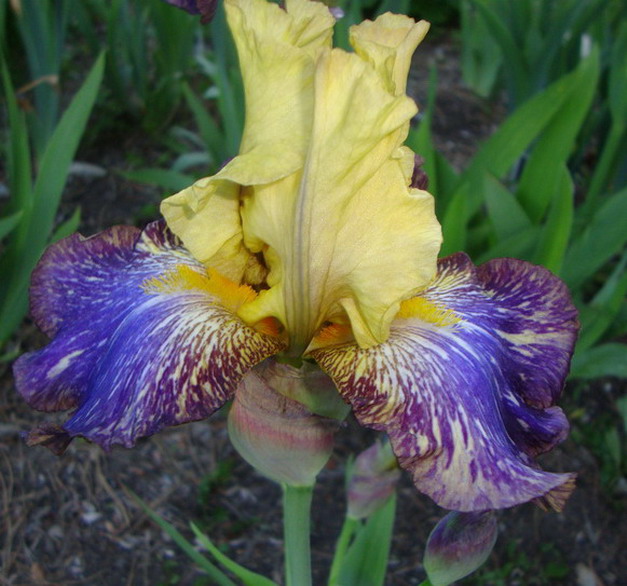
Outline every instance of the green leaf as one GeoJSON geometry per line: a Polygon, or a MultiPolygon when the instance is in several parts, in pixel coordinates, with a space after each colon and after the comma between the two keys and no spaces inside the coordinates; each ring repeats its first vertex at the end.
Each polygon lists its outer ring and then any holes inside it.
{"type": "Polygon", "coordinates": [[[443,242],[441,256],[446,256],[458,251],[466,250],[468,213],[467,209],[468,195],[467,185],[465,184],[455,192],[447,208],[442,222],[443,242]]]}
{"type": "Polygon", "coordinates": [[[193,113],[198,130],[212,159],[218,164],[221,164],[225,158],[225,140],[224,133],[217,123],[208,112],[205,106],[202,102],[193,92],[186,82],[182,87],[184,97],[188,106],[193,113]]]}
{"type": "Polygon", "coordinates": [[[70,166],[98,93],[104,69],[104,54],[101,54],[92,68],[85,82],[73,99],[48,142],[42,157],[38,174],[33,189],[32,203],[24,208],[24,217],[13,234],[0,263],[0,272],[3,276],[4,288],[3,302],[0,308],[0,343],[6,339],[21,320],[26,311],[29,276],[49,239],[62,191],[65,185],[70,166]]]}
{"type": "Polygon", "coordinates": [[[559,273],[572,229],[574,214],[574,186],[566,165],[562,163],[559,167],[561,174],[560,181],[556,189],[555,194],[547,220],[543,227],[534,260],[535,263],[541,264],[553,272],[559,273]]]}
{"type": "Polygon", "coordinates": [[[615,326],[621,308],[625,306],[625,297],[627,293],[627,274],[624,269],[627,264],[627,250],[617,264],[612,273],[589,304],[580,308],[581,333],[577,345],[577,350],[582,351],[596,343],[610,327],[615,326]]]}
{"type": "Polygon", "coordinates": [[[211,553],[216,560],[240,579],[245,586],[277,586],[276,583],[262,575],[251,571],[238,564],[223,554],[197,526],[192,522],[190,526],[199,542],[211,553]]]}
{"type": "Polygon", "coordinates": [[[498,241],[506,240],[513,235],[531,227],[531,223],[525,211],[512,193],[495,178],[488,173],[485,173],[483,181],[483,194],[492,226],[498,241]]]}
{"type": "Polygon", "coordinates": [[[531,260],[532,252],[540,237],[541,229],[539,226],[533,226],[502,240],[498,242],[486,252],[477,256],[476,261],[479,264],[494,258],[507,257],[518,258],[524,260],[531,260]]]}
{"type": "Polygon", "coordinates": [[[196,550],[193,546],[174,526],[161,517],[155,512],[137,495],[131,492],[131,494],[145,512],[162,530],[166,532],[188,557],[194,561],[218,586],[237,586],[231,579],[218,568],[196,550]]]}
{"type": "Polygon", "coordinates": [[[611,113],[614,123],[624,126],[627,122],[627,104],[625,98],[627,91],[627,22],[623,21],[621,25],[612,49],[609,78],[608,83],[608,100],[611,113]]]}
{"type": "Polygon", "coordinates": [[[501,19],[497,13],[488,6],[487,0],[471,0],[472,4],[476,7],[483,18],[486,26],[491,36],[500,45],[500,53],[507,56],[507,66],[504,72],[505,76],[509,79],[511,91],[515,97],[513,102],[517,103],[525,99],[529,91],[529,81],[531,77],[528,67],[523,54],[503,19],[501,19]]]}
{"type": "Polygon", "coordinates": [[[33,204],[33,199],[31,175],[32,171],[28,132],[24,114],[18,106],[4,54],[2,54],[2,78],[7,106],[9,133],[9,142],[7,152],[7,164],[8,186],[11,197],[10,208],[12,212],[21,212],[25,217],[29,215],[33,204]]]}
{"type": "Polygon", "coordinates": [[[38,241],[43,246],[49,236],[61,195],[67,179],[70,165],[74,157],[99,91],[105,67],[105,56],[103,52],[97,59],[86,80],[63,115],[48,144],[42,157],[39,171],[34,187],[35,199],[37,203],[34,211],[32,227],[28,239],[31,244],[38,241]]]}
{"type": "Polygon", "coordinates": [[[468,194],[469,218],[477,213],[482,205],[481,183],[486,172],[498,178],[503,177],[531,144],[543,131],[557,112],[564,108],[575,92],[580,91],[580,78],[576,71],[561,78],[518,108],[481,147],[459,180],[457,188],[469,184],[468,194]]]}
{"type": "Polygon", "coordinates": [[[429,179],[429,190],[434,193],[438,193],[438,186],[439,184],[436,166],[436,150],[434,144],[432,132],[433,113],[435,106],[435,101],[437,86],[437,70],[433,65],[429,70],[428,93],[427,102],[425,110],[418,124],[417,128],[411,128],[406,142],[407,146],[424,159],[424,169],[429,179]]]}
{"type": "Polygon", "coordinates": [[[461,55],[463,80],[465,84],[472,88],[474,92],[484,97],[488,97],[492,95],[497,84],[499,72],[503,62],[503,55],[498,45],[488,32],[483,19],[472,7],[471,2],[461,2],[460,9],[461,17],[462,51],[461,55]]]}
{"type": "Polygon", "coordinates": [[[387,504],[378,510],[363,524],[356,531],[355,538],[344,559],[337,585],[382,586],[385,582],[396,507],[396,496],[394,495],[387,504]]]}
{"type": "Polygon", "coordinates": [[[581,234],[577,236],[570,246],[565,256],[563,269],[561,273],[562,277],[574,291],[578,289],[584,281],[596,271],[627,243],[627,231],[622,220],[627,217],[627,187],[609,197],[604,204],[595,214],[581,234]]]}
{"type": "Polygon", "coordinates": [[[22,211],[18,211],[8,216],[0,219],[0,240],[2,239],[11,233],[19,223],[22,216],[22,211]]]}
{"type": "Polygon", "coordinates": [[[602,146],[602,151],[592,177],[585,204],[586,210],[594,208],[597,198],[607,187],[624,151],[625,131],[627,127],[627,101],[624,97],[627,93],[627,22],[623,22],[620,28],[612,50],[608,79],[608,102],[612,120],[609,132],[602,146]]]}
{"type": "Polygon", "coordinates": [[[540,221],[554,196],[559,198],[560,187],[563,183],[563,168],[571,153],[576,137],[591,106],[595,94],[600,73],[600,63],[599,52],[596,48],[579,66],[571,75],[571,84],[566,88],[568,106],[556,111],[534,147],[526,164],[518,186],[517,197],[535,224],[540,221]]]}
{"type": "Polygon", "coordinates": [[[176,192],[190,186],[194,181],[194,177],[186,174],[171,170],[154,168],[147,168],[134,171],[130,171],[122,173],[124,177],[132,181],[145,184],[156,185],[168,191],[172,191],[176,192]]]}
{"type": "Polygon", "coordinates": [[[627,344],[608,343],[596,347],[590,348],[582,352],[576,352],[573,358],[570,375],[573,378],[597,378],[607,376],[613,376],[627,378],[627,344]]]}
{"type": "Polygon", "coordinates": [[[59,226],[55,230],[50,239],[50,243],[55,242],[64,238],[75,232],[78,228],[80,221],[81,216],[80,207],[76,207],[74,211],[70,218],[69,218],[59,226]]]}

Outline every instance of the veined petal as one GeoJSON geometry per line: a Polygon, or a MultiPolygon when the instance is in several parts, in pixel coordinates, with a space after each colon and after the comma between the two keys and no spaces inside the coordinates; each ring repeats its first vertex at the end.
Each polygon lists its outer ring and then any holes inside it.
{"type": "Polygon", "coordinates": [[[564,284],[545,269],[511,259],[498,259],[475,269],[466,256],[461,253],[440,261],[437,279],[416,298],[422,301],[405,308],[393,323],[388,341],[368,350],[349,345],[317,350],[311,354],[334,381],[361,423],[387,432],[400,464],[411,473],[417,487],[447,509],[474,511],[508,507],[534,498],[559,510],[575,484],[573,475],[547,473],[538,469],[531,457],[547,450],[564,438],[569,427],[561,410],[553,405],[562,388],[577,332],[576,313],[564,284]]]}
{"type": "Polygon", "coordinates": [[[423,40],[429,29],[429,23],[425,21],[415,23],[403,15],[384,13],[375,22],[367,20],[350,28],[350,42],[356,53],[373,65],[386,85],[387,89],[395,96],[405,95],[406,84],[412,57],[417,46],[423,40]]]}
{"type": "MultiPolygon", "coordinates": [[[[307,0],[286,0],[285,9],[264,0],[225,0],[228,21],[237,47],[246,96],[246,120],[240,155],[251,153],[259,149],[263,159],[276,162],[277,168],[269,171],[258,165],[255,170],[267,178],[275,173],[286,175],[279,168],[289,169],[295,163],[301,166],[305,156],[310,132],[313,107],[313,79],[316,60],[321,50],[331,47],[335,19],[324,4],[307,0]]],[[[250,177],[244,184],[267,183],[250,177]]]]}
{"type": "Polygon", "coordinates": [[[246,121],[239,154],[226,165],[216,176],[204,179],[163,202],[161,210],[169,225],[195,257],[209,266],[217,266],[216,254],[227,265],[233,265],[233,270],[225,273],[235,280],[241,278],[247,265],[254,260],[244,247],[240,214],[241,186],[262,185],[275,182],[296,172],[303,166],[310,133],[313,107],[313,81],[316,57],[323,47],[331,46],[334,20],[324,4],[302,0],[288,0],[285,10],[264,0],[224,0],[228,20],[238,50],[246,97],[246,121]]]}
{"type": "MultiPolygon", "coordinates": [[[[402,299],[426,286],[434,275],[441,236],[430,193],[409,188],[414,157],[402,145],[416,108],[412,100],[390,89],[390,79],[396,75],[397,66],[378,65],[375,45],[368,47],[367,59],[338,50],[323,51],[316,65],[314,92],[313,128],[302,174],[263,186],[245,199],[242,214],[247,245],[255,250],[267,245],[272,252],[266,255],[270,269],[270,290],[263,293],[240,314],[250,323],[269,313],[278,317],[289,329],[291,346],[302,351],[325,321],[348,317],[359,345],[368,346],[384,341],[402,299]],[[273,313],[284,307],[284,315],[273,313]]],[[[399,17],[406,22],[404,35],[413,39],[414,47],[422,36],[409,34],[413,27],[423,28],[407,18],[399,17]]],[[[372,26],[376,30],[385,27],[378,19],[372,26]]]]}
{"type": "Polygon", "coordinates": [[[183,240],[186,247],[196,259],[208,267],[212,267],[236,282],[241,281],[248,267],[256,262],[254,258],[244,245],[240,215],[240,186],[227,180],[210,177],[199,180],[191,186],[164,200],[161,205],[161,211],[167,222],[169,228],[183,240]]]}
{"type": "Polygon", "coordinates": [[[238,303],[232,298],[248,292],[226,290],[221,282],[212,287],[204,267],[193,258],[161,223],[153,223],[142,233],[133,228],[117,227],[88,239],[75,234],[48,248],[34,274],[31,293],[33,316],[42,329],[54,338],[45,349],[22,356],[14,365],[17,389],[31,406],[44,411],[75,409],[71,418],[61,427],[44,426],[30,433],[30,443],[46,443],[62,452],[71,437],[81,435],[108,448],[113,444],[133,445],[137,438],[155,433],[163,427],[207,417],[228,399],[244,374],[255,364],[280,350],[281,341],[258,332],[242,323],[225,306],[238,303]],[[182,274],[180,284],[174,277],[182,274]]]}

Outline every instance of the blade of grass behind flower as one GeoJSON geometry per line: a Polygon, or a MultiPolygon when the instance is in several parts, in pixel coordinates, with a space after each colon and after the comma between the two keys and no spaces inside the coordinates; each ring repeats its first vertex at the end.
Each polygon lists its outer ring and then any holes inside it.
{"type": "Polygon", "coordinates": [[[141,507],[146,514],[165,532],[166,532],[181,549],[190,558],[219,586],[236,586],[236,584],[218,568],[201,554],[195,550],[193,546],[175,527],[152,510],[147,503],[143,501],[140,497],[131,491],[128,491],[131,495],[141,507]]]}
{"type": "Polygon", "coordinates": [[[466,250],[468,223],[469,214],[468,211],[469,187],[466,183],[462,188],[456,190],[454,195],[446,209],[442,222],[443,242],[440,254],[442,256],[446,256],[458,251],[466,250]]]}
{"type": "Polygon", "coordinates": [[[608,376],[614,376],[623,378],[627,378],[627,345],[618,343],[607,343],[588,349],[583,352],[575,354],[572,363],[570,376],[573,378],[596,378],[608,376]]]}
{"type": "Polygon", "coordinates": [[[0,240],[1,240],[12,232],[16,228],[19,222],[23,212],[19,211],[5,217],[0,218],[0,240]]]}
{"type": "Polygon", "coordinates": [[[489,217],[498,243],[532,226],[531,222],[524,209],[514,195],[495,177],[486,172],[483,179],[483,193],[489,217]]]}
{"type": "Polygon", "coordinates": [[[7,108],[9,132],[9,140],[7,152],[7,164],[8,184],[10,196],[9,209],[13,213],[20,212],[27,216],[30,212],[33,197],[31,176],[32,172],[30,147],[29,146],[28,131],[24,114],[18,107],[13,86],[7,66],[5,54],[0,54],[3,86],[7,108]]]}
{"type": "Polygon", "coordinates": [[[26,311],[27,303],[27,291],[30,274],[49,239],[52,230],[57,209],[70,167],[98,93],[104,69],[105,57],[102,53],[92,68],[86,80],[63,115],[44,151],[31,196],[30,190],[21,194],[26,203],[22,207],[23,217],[19,225],[12,234],[0,263],[0,273],[3,277],[3,304],[0,308],[0,342],[5,340],[21,320],[26,311]]]}
{"type": "Polygon", "coordinates": [[[601,155],[594,171],[584,206],[586,214],[591,213],[594,209],[599,196],[607,185],[615,168],[618,164],[619,157],[624,150],[625,136],[625,131],[627,127],[627,101],[625,97],[627,93],[627,22],[623,22],[620,28],[613,46],[608,77],[608,102],[611,118],[611,123],[608,136],[604,143],[601,155]]]}
{"type": "Polygon", "coordinates": [[[203,545],[216,560],[240,579],[241,579],[245,586],[277,586],[275,582],[257,573],[251,571],[233,561],[220,551],[200,529],[191,521],[190,526],[199,542],[203,545]]]}
{"type": "Polygon", "coordinates": [[[211,158],[215,163],[215,165],[220,165],[227,157],[224,151],[224,146],[225,138],[223,132],[203,104],[200,99],[196,96],[187,83],[182,84],[182,92],[188,106],[192,112],[200,135],[211,158]]]}
{"type": "Polygon", "coordinates": [[[537,139],[552,119],[579,90],[580,77],[576,71],[559,79],[546,89],[526,102],[515,111],[481,147],[459,179],[456,191],[470,184],[471,187],[468,192],[468,212],[470,218],[479,211],[483,202],[481,191],[481,182],[486,171],[498,178],[504,177],[511,168],[521,157],[532,142],[537,139]]]}
{"type": "Polygon", "coordinates": [[[564,161],[558,168],[561,173],[559,184],[555,190],[555,194],[552,199],[551,207],[546,221],[543,226],[533,261],[541,265],[558,274],[562,266],[564,255],[566,251],[572,228],[574,216],[574,184],[564,161]]]}
{"type": "Polygon", "coordinates": [[[15,261],[15,256],[10,252],[15,246],[18,231],[28,225],[33,205],[33,193],[31,179],[31,159],[25,115],[18,108],[14,90],[7,67],[5,55],[1,54],[1,70],[10,131],[7,152],[7,169],[9,190],[11,198],[7,207],[6,230],[4,236],[10,236],[0,258],[0,346],[7,340],[21,317],[26,309],[25,299],[18,309],[18,320],[9,321],[3,316],[11,316],[11,302],[18,296],[21,284],[28,281],[30,269],[15,261]],[[19,218],[18,222],[12,225],[16,221],[12,218],[19,218]]]}
{"type": "Polygon", "coordinates": [[[68,236],[76,231],[80,222],[81,216],[81,212],[80,207],[77,207],[69,218],[55,229],[50,239],[50,244],[68,236]]]}
{"type": "MultiPolygon", "coordinates": [[[[577,343],[576,352],[583,351],[595,344],[610,328],[616,326],[616,321],[621,309],[624,305],[627,292],[627,274],[625,270],[627,263],[627,252],[625,252],[601,288],[590,302],[580,307],[581,333],[577,343]]],[[[620,335],[621,331],[616,333],[620,335]]]]}
{"type": "Polygon", "coordinates": [[[122,173],[125,178],[135,182],[158,186],[162,188],[167,192],[177,192],[191,185],[195,181],[192,176],[169,169],[149,168],[135,170],[122,173]]]}
{"type": "Polygon", "coordinates": [[[541,226],[532,226],[524,230],[498,242],[486,252],[477,254],[472,257],[478,265],[494,258],[505,257],[518,258],[522,260],[532,261],[532,252],[540,236],[541,226]]]}
{"type": "Polygon", "coordinates": [[[215,49],[213,53],[216,68],[214,80],[218,88],[219,92],[217,101],[220,117],[224,125],[226,148],[230,156],[235,156],[238,152],[244,125],[244,100],[243,85],[235,48],[227,26],[225,12],[222,3],[218,3],[218,7],[214,18],[210,24],[212,42],[215,49]]]}
{"type": "Polygon", "coordinates": [[[424,159],[423,168],[428,178],[428,190],[435,195],[436,212],[439,217],[443,216],[452,195],[452,186],[457,183],[457,175],[449,163],[435,148],[432,131],[433,113],[435,109],[435,103],[438,82],[437,75],[437,68],[433,66],[429,69],[428,95],[426,107],[420,109],[422,116],[416,128],[411,128],[406,142],[407,146],[424,159]]]}
{"type": "Polygon", "coordinates": [[[529,93],[531,76],[523,54],[517,44],[515,39],[503,20],[488,4],[485,0],[470,0],[484,19],[485,24],[491,35],[500,47],[500,53],[507,56],[507,65],[503,71],[507,83],[510,87],[510,93],[514,98],[514,104],[521,103],[529,93]]]}
{"type": "Polygon", "coordinates": [[[566,253],[561,276],[573,290],[578,289],[584,281],[596,271],[618,251],[622,249],[627,241],[627,232],[624,221],[627,216],[627,187],[609,197],[606,200],[581,233],[577,235],[566,253]]]}
{"type": "Polygon", "coordinates": [[[599,51],[595,48],[587,59],[582,61],[571,77],[572,85],[566,89],[568,95],[567,106],[555,112],[534,146],[526,163],[517,190],[517,196],[534,223],[540,222],[553,198],[560,198],[560,189],[563,184],[563,168],[570,155],[578,133],[592,105],[600,73],[600,62],[599,51]]]}

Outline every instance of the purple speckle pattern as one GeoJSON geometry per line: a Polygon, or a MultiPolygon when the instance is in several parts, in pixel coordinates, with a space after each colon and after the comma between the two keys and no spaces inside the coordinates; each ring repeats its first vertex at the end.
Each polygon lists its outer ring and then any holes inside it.
{"type": "Polygon", "coordinates": [[[141,285],[148,279],[160,276],[176,266],[186,265],[203,274],[205,268],[192,258],[162,222],[154,222],[142,232],[132,227],[115,227],[90,238],[74,235],[53,245],[46,251],[33,275],[31,290],[31,312],[38,326],[54,340],[44,349],[21,356],[13,366],[17,389],[31,406],[42,411],[74,410],[70,419],[61,426],[45,424],[29,433],[27,443],[44,444],[61,453],[72,437],[82,436],[108,449],[116,443],[130,448],[139,437],[150,435],[164,427],[207,417],[229,399],[243,374],[260,361],[281,349],[279,342],[248,327],[221,306],[205,291],[193,289],[176,292],[146,292],[141,285]]]}
{"type": "Polygon", "coordinates": [[[554,405],[563,387],[578,328],[576,313],[564,284],[544,268],[513,259],[498,259],[476,268],[463,252],[441,260],[436,280],[419,295],[456,313],[460,321],[452,325],[437,325],[415,318],[394,320],[388,341],[370,349],[345,346],[315,351],[313,356],[334,381],[362,424],[387,432],[402,467],[409,471],[418,489],[431,497],[442,507],[460,511],[478,511],[508,507],[534,499],[538,504],[560,510],[574,486],[574,475],[542,472],[532,459],[564,439],[569,427],[563,412],[554,405]]]}

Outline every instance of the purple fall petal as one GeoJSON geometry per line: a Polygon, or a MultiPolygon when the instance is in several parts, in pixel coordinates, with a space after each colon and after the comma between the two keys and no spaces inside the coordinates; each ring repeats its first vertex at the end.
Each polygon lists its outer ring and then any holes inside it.
{"type": "Polygon", "coordinates": [[[534,499],[559,510],[573,487],[573,475],[541,472],[531,457],[548,450],[565,437],[569,426],[561,410],[553,405],[562,388],[577,332],[576,312],[561,281],[542,268],[511,259],[493,261],[476,269],[465,254],[458,254],[440,261],[437,279],[420,295],[430,303],[453,311],[460,321],[450,325],[439,325],[414,317],[394,320],[390,337],[384,344],[365,350],[350,345],[315,351],[313,355],[323,369],[334,379],[341,394],[348,400],[361,423],[387,432],[401,466],[412,474],[416,486],[443,507],[461,511],[475,511],[508,507],[534,499]]]}
{"type": "Polygon", "coordinates": [[[33,276],[31,295],[33,316],[40,327],[55,339],[42,350],[24,355],[14,365],[17,388],[28,403],[38,410],[52,411],[76,408],[73,416],[61,427],[45,425],[30,433],[28,443],[44,443],[56,451],[62,451],[72,436],[83,436],[107,448],[114,444],[133,445],[137,438],[155,433],[163,427],[207,417],[229,398],[243,375],[255,364],[280,349],[277,340],[261,335],[238,320],[205,291],[194,288],[176,292],[147,292],[142,286],[148,279],[161,276],[176,267],[186,266],[201,274],[206,273],[162,223],[152,223],[143,233],[133,228],[117,227],[91,238],[74,235],[51,246],[42,258],[33,276]]]}

